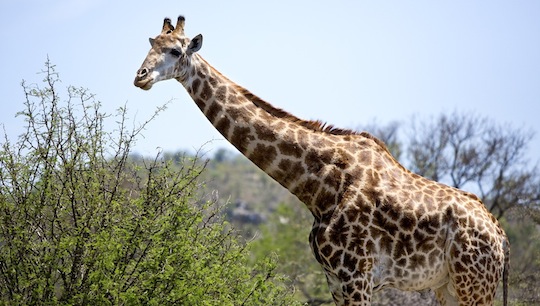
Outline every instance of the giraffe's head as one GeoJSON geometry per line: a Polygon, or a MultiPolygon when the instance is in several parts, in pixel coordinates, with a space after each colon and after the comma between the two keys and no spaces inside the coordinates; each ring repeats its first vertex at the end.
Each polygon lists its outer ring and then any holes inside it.
{"type": "Polygon", "coordinates": [[[141,67],[137,72],[137,75],[134,81],[134,85],[145,90],[150,89],[156,82],[173,78],[181,79],[187,73],[187,67],[191,61],[191,56],[201,48],[202,44],[202,35],[200,34],[191,39],[187,38],[184,34],[185,17],[179,15],[176,27],[172,26],[170,18],[165,18],[163,25],[162,31],[156,38],[150,38],[151,48],[141,67]]]}

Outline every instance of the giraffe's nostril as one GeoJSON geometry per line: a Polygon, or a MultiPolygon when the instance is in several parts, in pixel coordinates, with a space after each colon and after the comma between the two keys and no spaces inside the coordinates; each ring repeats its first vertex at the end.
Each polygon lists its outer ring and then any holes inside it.
{"type": "Polygon", "coordinates": [[[138,70],[137,74],[138,78],[142,79],[145,78],[148,74],[148,69],[146,68],[142,68],[138,70]]]}

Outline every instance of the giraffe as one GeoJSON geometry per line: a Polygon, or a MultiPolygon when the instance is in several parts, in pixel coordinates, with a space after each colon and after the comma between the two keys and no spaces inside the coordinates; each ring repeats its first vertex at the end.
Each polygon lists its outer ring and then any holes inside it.
{"type": "Polygon", "coordinates": [[[184,35],[185,17],[179,16],[175,27],[169,18],[165,18],[161,33],[150,40],[151,48],[136,76],[134,85],[147,91],[157,82],[174,78],[182,84],[196,104],[216,129],[244,155],[303,202],[314,218],[309,240],[314,256],[323,268],[336,305],[369,305],[374,292],[387,287],[392,287],[405,291],[420,291],[433,290],[441,305],[493,305],[496,291],[502,275],[504,305],[507,305],[507,279],[509,264],[509,241],[497,220],[487,210],[479,198],[472,194],[427,179],[409,171],[396,160],[381,141],[368,133],[336,128],[321,121],[303,120],[270,104],[227,78],[199,55],[203,40],[201,33],[190,39],[184,35]]]}

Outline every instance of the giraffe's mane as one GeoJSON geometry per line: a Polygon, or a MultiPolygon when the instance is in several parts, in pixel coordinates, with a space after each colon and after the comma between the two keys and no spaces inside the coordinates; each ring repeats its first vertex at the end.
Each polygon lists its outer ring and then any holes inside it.
{"type": "Polygon", "coordinates": [[[256,106],[259,107],[273,116],[284,119],[284,120],[298,124],[310,130],[335,135],[357,135],[364,134],[350,129],[339,128],[320,120],[303,120],[284,110],[276,107],[262,99],[245,88],[237,84],[224,75],[201,56],[197,54],[199,59],[217,75],[233,84],[237,92],[244,96],[256,106]]]}
{"type": "Polygon", "coordinates": [[[257,96],[239,85],[235,85],[237,90],[254,104],[270,114],[274,116],[300,125],[313,131],[325,133],[333,135],[349,135],[353,136],[356,135],[371,139],[385,151],[392,156],[385,143],[378,138],[367,132],[360,132],[349,129],[338,128],[321,120],[303,120],[284,110],[276,107],[257,96]]]}
{"type": "Polygon", "coordinates": [[[267,112],[271,115],[302,126],[313,131],[321,132],[330,134],[335,135],[356,135],[363,134],[356,131],[349,129],[338,128],[332,125],[320,120],[305,120],[301,119],[290,113],[282,109],[275,107],[271,104],[260,98],[246,89],[236,84],[236,89],[256,106],[262,109],[267,112]]]}
{"type": "Polygon", "coordinates": [[[235,83],[206,61],[203,57],[199,55],[199,59],[203,61],[212,71],[220,77],[234,84],[234,87],[237,92],[245,97],[256,106],[262,109],[271,115],[299,125],[313,131],[325,133],[333,135],[342,135],[359,136],[371,139],[392,157],[392,155],[384,142],[371,134],[367,132],[360,132],[350,129],[339,128],[320,120],[306,120],[299,118],[292,114],[280,108],[274,106],[251,92],[247,89],[235,83]]]}

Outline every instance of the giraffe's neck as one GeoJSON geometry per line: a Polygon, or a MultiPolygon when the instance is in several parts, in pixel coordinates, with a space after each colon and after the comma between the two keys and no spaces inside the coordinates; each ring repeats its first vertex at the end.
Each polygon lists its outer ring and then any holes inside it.
{"type": "Polygon", "coordinates": [[[197,54],[192,57],[191,68],[182,79],[178,79],[184,86],[195,102],[209,120],[225,138],[231,142],[238,150],[269,175],[299,198],[317,218],[337,203],[339,197],[338,190],[343,175],[327,165],[332,165],[335,152],[327,149],[332,146],[330,138],[337,132],[317,121],[303,121],[282,110],[275,108],[225,77],[197,54]]]}

